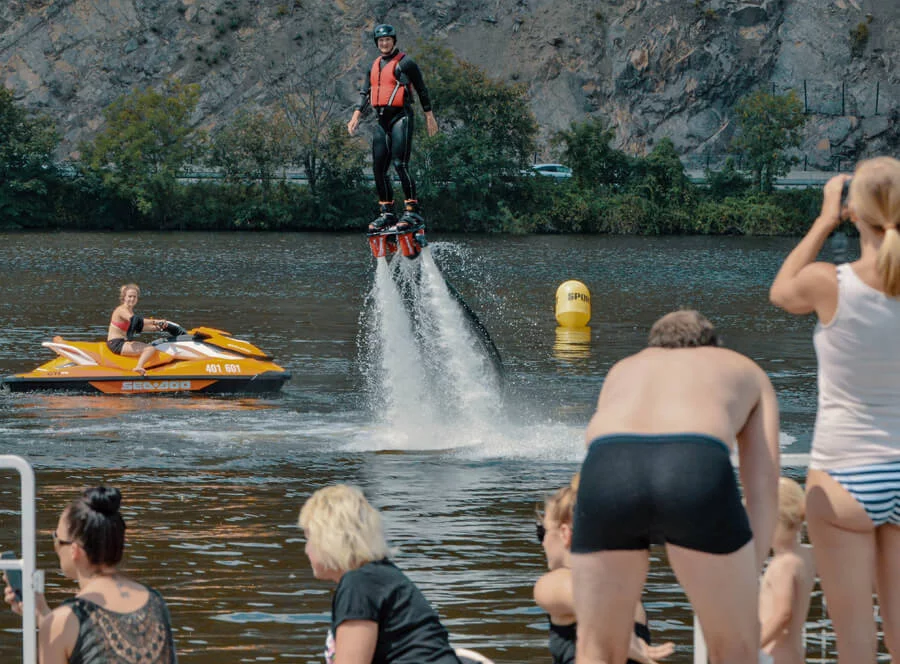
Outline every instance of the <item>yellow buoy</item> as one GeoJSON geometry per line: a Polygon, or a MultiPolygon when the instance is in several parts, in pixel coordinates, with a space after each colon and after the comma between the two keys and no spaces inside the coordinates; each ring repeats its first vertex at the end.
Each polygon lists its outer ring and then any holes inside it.
{"type": "Polygon", "coordinates": [[[588,288],[582,282],[575,280],[570,280],[561,284],[556,291],[556,320],[561,327],[577,328],[585,327],[591,318],[590,295],[588,288]]]}

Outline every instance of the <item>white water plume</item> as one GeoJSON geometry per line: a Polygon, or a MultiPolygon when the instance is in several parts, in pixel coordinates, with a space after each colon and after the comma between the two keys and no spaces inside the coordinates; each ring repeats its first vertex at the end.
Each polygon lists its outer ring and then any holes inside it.
{"type": "Polygon", "coordinates": [[[444,378],[443,383],[442,398],[454,405],[454,410],[467,413],[470,419],[478,421],[490,421],[497,415],[500,407],[500,398],[498,380],[494,367],[471,327],[460,304],[452,295],[430,252],[423,252],[420,261],[421,275],[419,294],[415,305],[429,350],[428,356],[433,362],[436,376],[444,378]]]}
{"type": "Polygon", "coordinates": [[[490,353],[492,346],[446,282],[427,247],[415,262],[398,256],[389,263],[381,258],[377,260],[374,284],[363,320],[367,329],[364,337],[370,347],[363,356],[371,403],[383,426],[373,433],[379,449],[436,449],[477,444],[494,437],[501,408],[501,393],[498,373],[490,353]]]}
{"type": "Polygon", "coordinates": [[[427,408],[419,407],[420,396],[424,390],[424,378],[420,355],[400,293],[392,278],[390,269],[386,260],[378,259],[376,263],[375,282],[372,293],[373,313],[370,340],[374,342],[374,356],[368,360],[377,362],[379,368],[370,384],[370,391],[375,388],[374,405],[381,408],[388,421],[397,421],[399,411],[414,413],[416,420],[428,419],[430,415],[427,408]]]}

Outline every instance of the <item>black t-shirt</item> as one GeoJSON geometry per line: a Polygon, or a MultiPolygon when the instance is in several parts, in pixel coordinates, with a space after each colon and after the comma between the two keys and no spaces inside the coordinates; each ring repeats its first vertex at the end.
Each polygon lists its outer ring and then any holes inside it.
{"type": "Polygon", "coordinates": [[[367,620],[378,623],[378,636],[372,664],[460,664],[449,643],[448,636],[437,615],[419,590],[390,560],[384,560],[368,563],[357,569],[345,573],[341,578],[333,598],[331,631],[334,635],[341,624],[349,620],[367,620]]]}

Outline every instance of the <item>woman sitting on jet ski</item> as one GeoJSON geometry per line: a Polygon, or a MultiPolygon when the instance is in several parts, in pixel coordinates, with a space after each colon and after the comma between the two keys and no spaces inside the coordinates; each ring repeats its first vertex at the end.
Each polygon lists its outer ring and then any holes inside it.
{"type": "Polygon", "coordinates": [[[146,329],[150,330],[163,331],[170,324],[165,320],[144,318],[135,313],[134,309],[140,296],[140,289],[138,285],[132,283],[121,286],[120,291],[120,304],[112,314],[108,332],[107,345],[114,354],[125,356],[139,356],[134,370],[141,375],[145,374],[144,364],[153,356],[156,351],[151,345],[133,340],[134,335],[146,329]]]}

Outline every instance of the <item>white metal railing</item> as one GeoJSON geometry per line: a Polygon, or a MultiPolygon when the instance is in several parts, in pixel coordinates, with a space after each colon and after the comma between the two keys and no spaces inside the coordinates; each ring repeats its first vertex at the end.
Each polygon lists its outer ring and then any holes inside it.
{"type": "Polygon", "coordinates": [[[23,664],[35,664],[37,660],[36,637],[35,592],[43,592],[43,574],[36,572],[36,530],[35,507],[35,481],[33,469],[29,463],[21,457],[13,455],[0,455],[0,468],[16,469],[20,475],[21,497],[20,559],[0,559],[0,570],[21,570],[22,574],[23,617],[22,624],[23,648],[23,664]]]}
{"type": "Polygon", "coordinates": [[[706,644],[698,618],[694,614],[693,623],[693,664],[708,664],[708,654],[706,644]]]}

